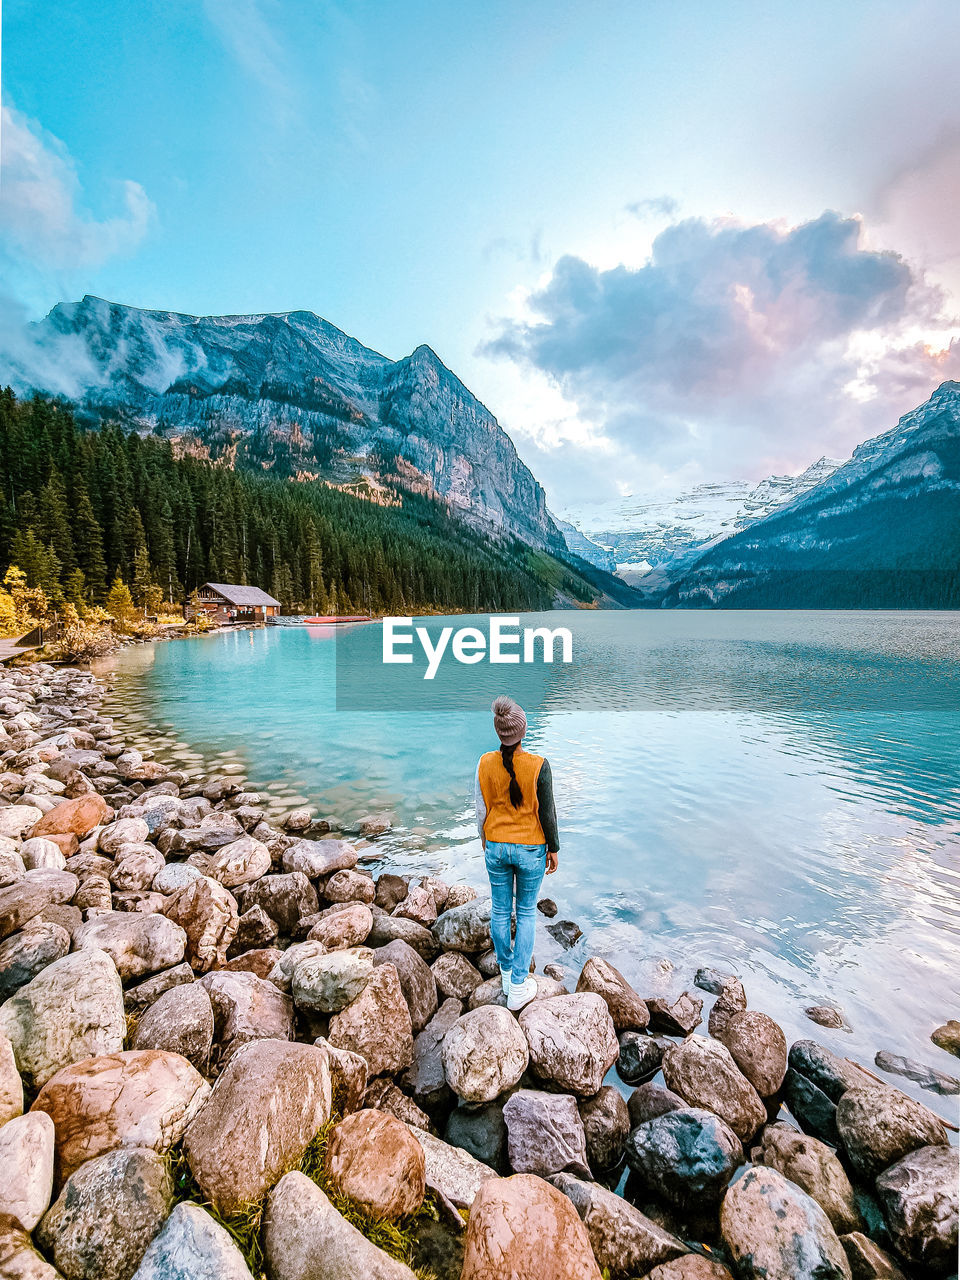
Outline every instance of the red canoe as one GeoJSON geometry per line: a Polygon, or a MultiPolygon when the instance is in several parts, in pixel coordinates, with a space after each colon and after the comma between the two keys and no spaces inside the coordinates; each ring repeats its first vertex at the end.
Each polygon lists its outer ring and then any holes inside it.
{"type": "Polygon", "coordinates": [[[314,625],[333,625],[345,623],[351,623],[371,621],[374,619],[367,615],[329,615],[327,616],[319,616],[307,617],[303,620],[305,624],[314,625]]]}

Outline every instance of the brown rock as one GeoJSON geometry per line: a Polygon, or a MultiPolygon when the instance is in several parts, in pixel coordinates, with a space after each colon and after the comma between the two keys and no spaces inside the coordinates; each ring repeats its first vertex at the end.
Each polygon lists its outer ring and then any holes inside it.
{"type": "Polygon", "coordinates": [[[30,1236],[12,1216],[0,1214],[0,1274],[7,1280],[63,1280],[62,1275],[33,1248],[30,1236]]]}
{"type": "Polygon", "coordinates": [[[428,888],[421,884],[410,889],[408,893],[392,912],[397,918],[405,918],[410,919],[425,927],[429,928],[436,921],[438,914],[435,898],[428,888]]]}
{"type": "Polygon", "coordinates": [[[666,1085],[692,1105],[710,1110],[722,1118],[743,1142],[751,1138],[766,1121],[766,1110],[755,1089],[740,1071],[726,1047],[720,1041],[694,1034],[665,1052],[663,1060],[663,1072],[666,1085]]]}
{"type": "Polygon", "coordinates": [[[659,997],[646,1001],[649,1012],[649,1028],[651,1032],[685,1036],[693,1032],[700,1023],[703,1004],[703,1000],[689,992],[683,992],[674,1002],[659,997]]]}
{"type": "Polygon", "coordinates": [[[247,950],[229,959],[222,967],[222,971],[235,972],[249,972],[264,980],[269,978],[283,954],[279,948],[273,947],[262,947],[247,950]]]}
{"type": "Polygon", "coordinates": [[[429,1129],[431,1124],[429,1116],[407,1095],[387,1077],[381,1076],[370,1081],[363,1102],[363,1106],[388,1113],[405,1124],[417,1129],[429,1129]]]}
{"type": "Polygon", "coordinates": [[[139,978],[174,966],[183,961],[187,944],[187,934],[178,924],[162,915],[143,915],[133,912],[108,911],[82,924],[74,936],[75,951],[98,949],[107,953],[114,962],[121,979],[139,978]]]}
{"type": "Polygon", "coordinates": [[[726,1023],[733,1014],[747,1010],[747,1001],[743,986],[737,978],[729,978],[723,984],[720,992],[709,1014],[708,1029],[710,1034],[719,1038],[726,1023]]]}
{"type": "Polygon", "coordinates": [[[462,1014],[461,1002],[451,998],[444,1001],[439,1010],[420,1034],[415,1037],[413,1062],[402,1077],[402,1083],[410,1092],[420,1106],[431,1111],[450,1099],[451,1092],[446,1082],[441,1053],[441,1046],[446,1035],[462,1014]]]}
{"type": "Polygon", "coordinates": [[[487,1180],[482,1183],[470,1212],[461,1280],[504,1280],[508,1277],[536,1280],[601,1280],[601,1274],[593,1254],[588,1234],[570,1200],[548,1183],[534,1175],[520,1174],[509,1178],[487,1180]]]}
{"type": "Polygon", "coordinates": [[[66,871],[44,868],[39,868],[27,872],[18,881],[0,891],[0,938],[5,938],[23,928],[28,922],[41,914],[44,909],[52,904],[69,903],[80,884],[75,876],[66,871]]]}
{"type": "Polygon", "coordinates": [[[374,881],[370,876],[352,869],[340,869],[328,878],[323,889],[323,896],[330,902],[360,902],[368,904],[373,903],[376,891],[374,881]]]}
{"type": "Polygon", "coordinates": [[[216,970],[203,976],[198,983],[206,989],[212,1005],[215,1029],[214,1035],[218,1048],[216,1059],[221,1067],[240,1046],[254,1040],[266,1039],[291,1040],[295,1038],[293,1004],[291,998],[278,990],[273,983],[263,980],[251,972],[216,970]]]}
{"type": "Polygon", "coordinates": [[[107,823],[114,814],[108,803],[97,792],[90,792],[76,799],[61,802],[41,817],[30,831],[30,838],[42,836],[48,838],[61,835],[80,837],[86,836],[94,827],[107,823]]]}
{"type": "Polygon", "coordinates": [[[949,1273],[958,1256],[958,1199],[957,1154],[955,1149],[937,1143],[912,1151],[886,1170],[876,1181],[876,1190],[896,1249],[901,1256],[916,1267],[938,1274],[949,1273]]]}
{"type": "Polygon", "coordinates": [[[519,1015],[519,1024],[528,1042],[531,1068],[538,1077],[566,1091],[586,1097],[597,1093],[608,1070],[618,1057],[620,1048],[611,1016],[603,999],[596,994],[584,992],[532,1001],[519,1015]]]}
{"type": "Polygon", "coordinates": [[[226,962],[228,948],[237,930],[239,918],[236,901],[227,889],[210,877],[202,876],[175,893],[167,902],[164,908],[165,915],[183,928],[187,936],[187,960],[196,972],[203,973],[226,962]]]}
{"type": "Polygon", "coordinates": [[[370,1076],[401,1071],[411,1064],[413,1056],[413,1035],[411,1018],[396,968],[389,963],[377,967],[361,994],[348,1007],[331,1018],[328,1038],[334,1046],[358,1053],[367,1061],[370,1076]]]}
{"type": "Polygon", "coordinates": [[[413,1033],[419,1033],[436,1012],[438,1007],[437,986],[431,969],[416,951],[400,938],[374,951],[373,956],[373,965],[391,964],[396,968],[402,990],[410,1011],[413,1033]]]}
{"type": "Polygon", "coordinates": [[[395,907],[406,897],[409,887],[408,879],[403,877],[384,872],[376,881],[375,904],[388,912],[392,912],[395,907]]]}
{"type": "Polygon", "coordinates": [[[255,904],[260,906],[277,924],[281,934],[292,935],[301,917],[315,913],[318,909],[317,891],[303,872],[296,871],[291,873],[266,875],[239,889],[237,896],[245,911],[255,904]]]}
{"type": "Polygon", "coordinates": [[[907,1278],[890,1256],[873,1241],[858,1231],[841,1236],[841,1243],[844,1247],[854,1280],[907,1280],[907,1278]]]}
{"type": "Polygon", "coordinates": [[[298,1162],[311,1141],[331,1115],[331,1085],[328,1058],[322,1047],[263,1039],[240,1048],[217,1081],[207,1100],[187,1129],[183,1145],[192,1173],[202,1190],[220,1212],[229,1213],[240,1206],[257,1201],[285,1170],[298,1162]]]}
{"type": "Polygon", "coordinates": [[[648,1273],[646,1280],[731,1280],[731,1273],[726,1267],[699,1254],[689,1253],[676,1259],[658,1266],[648,1273]]]}
{"type": "Polygon", "coordinates": [[[460,1000],[466,1000],[474,990],[483,980],[479,971],[461,952],[445,952],[431,966],[438,991],[443,998],[451,997],[460,1000]]]}
{"type": "Polygon", "coordinates": [[[861,1224],[853,1189],[840,1161],[827,1145],[815,1138],[802,1134],[786,1124],[772,1124],[765,1127],[760,1136],[759,1144],[751,1153],[752,1162],[774,1168],[812,1197],[824,1210],[838,1234],[857,1231],[861,1224]]]}
{"type": "Polygon", "coordinates": [[[718,1038],[726,1045],[739,1069],[763,1098],[770,1097],[780,1089],[787,1069],[787,1045],[783,1031],[767,1014],[748,1010],[733,1014],[726,1021],[718,1038]]]}
{"type": "Polygon", "coordinates": [[[374,1218],[395,1220],[418,1210],[425,1195],[425,1163],[423,1149],[405,1124],[393,1116],[379,1110],[362,1110],[347,1116],[335,1126],[330,1136],[325,1163],[326,1173],[338,1191],[356,1203],[374,1218]]]}
{"type": "Polygon", "coordinates": [[[595,1259],[616,1280],[648,1273],[653,1265],[682,1257],[686,1247],[680,1240],[661,1228],[623,1198],[595,1183],[584,1182],[568,1173],[560,1173],[550,1179],[551,1183],[571,1200],[587,1229],[595,1259]]]}
{"type": "Polygon", "coordinates": [[[6,1000],[50,964],[66,955],[70,951],[71,939],[69,932],[60,925],[34,917],[23,929],[5,939],[0,945],[0,1003],[6,1000]]]}
{"type": "Polygon", "coordinates": [[[842,1142],[854,1171],[864,1178],[872,1179],[910,1152],[926,1145],[948,1145],[947,1134],[939,1118],[924,1106],[897,1090],[880,1084],[867,1088],[852,1088],[842,1094],[837,1105],[836,1122],[842,1142]]]}
{"type": "Polygon", "coordinates": [[[521,1088],[512,1093],[503,1107],[503,1119],[507,1128],[510,1167],[517,1173],[537,1174],[544,1177],[567,1170],[587,1178],[591,1176],[587,1161],[586,1141],[584,1128],[574,1096],[521,1088]]]}
{"type": "Polygon", "coordinates": [[[63,1182],[86,1160],[119,1147],[148,1147],[162,1154],[178,1141],[211,1090],[208,1084],[185,1058],[173,1053],[152,1050],[122,1052],[87,1059],[62,1069],[44,1085],[31,1109],[48,1112],[55,1124],[58,1184],[63,1182]]]}
{"type": "Polygon", "coordinates": [[[189,1061],[204,1075],[208,1070],[214,1030],[214,1017],[209,995],[200,983],[193,982],[172,987],[149,1006],[137,1024],[131,1040],[131,1048],[138,1050],[157,1049],[181,1055],[189,1061]]]}
{"type": "Polygon", "coordinates": [[[604,1085],[594,1097],[581,1102],[579,1109],[585,1132],[588,1161],[591,1169],[596,1172],[609,1170],[617,1166],[622,1160],[626,1141],[631,1125],[627,1102],[616,1086],[604,1085]]]}
{"type": "Polygon", "coordinates": [[[335,1112],[344,1115],[360,1109],[366,1092],[368,1074],[366,1060],[352,1051],[338,1048],[322,1037],[318,1037],[314,1042],[316,1046],[324,1049],[328,1056],[332,1091],[332,1107],[335,1112]]]}
{"type": "Polygon", "coordinates": [[[600,996],[607,1005],[617,1032],[628,1030],[645,1030],[650,1020],[650,1014],[644,1001],[615,967],[599,957],[591,957],[584,966],[576,987],[577,992],[592,992],[600,996]]]}
{"type": "Polygon", "coordinates": [[[369,907],[360,903],[350,905],[343,910],[323,917],[311,928],[307,936],[309,941],[320,941],[327,950],[337,950],[362,945],[370,934],[373,923],[373,917],[369,907]]]}
{"type": "Polygon", "coordinates": [[[447,1083],[454,1092],[467,1103],[482,1103],[491,1101],[519,1081],[529,1063],[529,1051],[526,1038],[515,1017],[508,1011],[492,1004],[468,1012],[460,1017],[443,1039],[441,1053],[447,1083]]]}

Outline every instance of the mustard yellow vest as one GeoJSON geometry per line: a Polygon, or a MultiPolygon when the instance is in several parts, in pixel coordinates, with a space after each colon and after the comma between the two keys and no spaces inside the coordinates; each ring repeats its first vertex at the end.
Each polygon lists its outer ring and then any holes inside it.
{"type": "Polygon", "coordinates": [[[539,820],[539,810],[537,796],[537,782],[544,757],[526,752],[519,746],[513,754],[514,771],[523,794],[521,805],[515,809],[510,800],[509,791],[510,777],[506,770],[499,751],[485,753],[479,761],[479,782],[486,810],[484,833],[486,839],[498,842],[535,845],[545,843],[545,836],[539,820]]]}

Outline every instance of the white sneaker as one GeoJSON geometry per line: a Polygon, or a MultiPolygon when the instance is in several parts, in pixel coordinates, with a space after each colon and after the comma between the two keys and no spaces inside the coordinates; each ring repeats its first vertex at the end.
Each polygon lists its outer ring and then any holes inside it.
{"type": "Polygon", "coordinates": [[[511,983],[511,970],[504,970],[501,968],[500,972],[503,995],[508,996],[511,983]]]}
{"type": "Polygon", "coordinates": [[[518,1012],[531,1002],[538,993],[537,981],[532,977],[528,977],[520,984],[511,983],[507,999],[507,1007],[510,1011],[518,1012]]]}

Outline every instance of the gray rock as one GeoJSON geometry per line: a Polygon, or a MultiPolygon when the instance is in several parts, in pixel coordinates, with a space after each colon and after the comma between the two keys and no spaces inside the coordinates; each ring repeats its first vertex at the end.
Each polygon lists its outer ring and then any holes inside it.
{"type": "Polygon", "coordinates": [[[124,994],[124,1001],[128,1010],[137,1013],[147,1008],[166,991],[176,986],[193,982],[196,977],[188,964],[184,963],[158,973],[141,983],[127,989],[124,994]]]}
{"type": "Polygon", "coordinates": [[[67,1280],[128,1280],[140,1262],[147,1247],[168,1216],[173,1200],[173,1186],[167,1162],[153,1150],[134,1147],[115,1150],[87,1161],[71,1175],[37,1230],[38,1241],[67,1280]]]}
{"type": "Polygon", "coordinates": [[[172,895],[188,885],[191,881],[201,878],[202,872],[197,868],[185,862],[183,863],[168,863],[156,873],[151,888],[168,896],[172,895]]]}
{"type": "Polygon", "coordinates": [[[433,1111],[449,1099],[451,1092],[447,1084],[441,1053],[441,1047],[445,1036],[461,1016],[462,1006],[460,1001],[451,998],[444,1001],[437,1013],[415,1038],[412,1063],[403,1076],[401,1082],[422,1108],[433,1111]]]}
{"type": "Polygon", "coordinates": [[[652,1032],[685,1036],[689,1034],[700,1024],[703,1005],[704,1001],[688,992],[684,992],[673,1002],[663,998],[654,998],[647,1001],[649,1013],[649,1028],[652,1032]]]}
{"type": "Polygon", "coordinates": [[[281,933],[289,935],[293,933],[300,919],[317,912],[318,904],[316,890],[304,873],[297,871],[285,874],[265,875],[252,883],[239,888],[236,896],[242,910],[246,911],[254,905],[258,905],[276,922],[281,933]]]}
{"type": "Polygon", "coordinates": [[[333,1110],[343,1116],[363,1107],[368,1081],[368,1069],[365,1059],[352,1051],[338,1048],[323,1037],[318,1037],[314,1042],[315,1046],[324,1049],[327,1054],[331,1080],[333,1110]]]}
{"type": "Polygon", "coordinates": [[[438,1192],[442,1198],[460,1209],[469,1209],[483,1183],[497,1177],[494,1170],[475,1158],[468,1152],[455,1147],[425,1131],[413,1128],[414,1133],[424,1150],[427,1188],[438,1192]]]}
{"type": "Polygon", "coordinates": [[[128,818],[115,821],[101,828],[98,838],[98,847],[102,853],[116,857],[125,845],[142,843],[149,837],[149,828],[147,823],[140,818],[128,818]]]}
{"type": "Polygon", "coordinates": [[[362,991],[373,974],[374,952],[367,947],[354,947],[327,953],[306,956],[293,968],[291,986],[294,1002],[298,1007],[325,1013],[336,1013],[352,1002],[362,991]]]}
{"type": "Polygon", "coordinates": [[[108,878],[116,891],[141,891],[149,889],[155,877],[165,864],[163,855],[153,845],[146,843],[124,845],[108,878]]]}
{"type": "Polygon", "coordinates": [[[859,1230],[862,1225],[852,1186],[838,1158],[826,1144],[810,1136],[802,1134],[786,1124],[772,1124],[765,1127],[756,1146],[751,1153],[751,1162],[773,1168],[810,1195],[825,1211],[838,1235],[859,1230]]]}
{"type": "Polygon", "coordinates": [[[473,954],[487,950],[492,944],[490,929],[491,900],[487,898],[477,898],[446,911],[440,915],[432,927],[431,932],[438,946],[444,950],[473,954]]]}
{"type": "Polygon", "coordinates": [[[823,1209],[801,1189],[773,1169],[755,1166],[727,1190],[721,1210],[721,1229],[740,1276],[747,1280],[852,1280],[846,1254],[823,1209]]]}
{"type": "Polygon", "coordinates": [[[958,1200],[957,1153],[955,1149],[937,1144],[914,1150],[892,1165],[877,1179],[876,1188],[897,1252],[909,1263],[935,1273],[949,1273],[956,1263],[958,1246],[958,1200]]]}
{"type": "Polygon", "coordinates": [[[11,935],[0,944],[0,1003],[7,999],[50,964],[66,955],[70,951],[71,939],[69,932],[61,926],[35,917],[21,930],[11,935]]]}
{"type": "Polygon", "coordinates": [[[158,839],[158,845],[164,854],[199,851],[213,852],[245,835],[243,827],[232,813],[225,811],[218,811],[206,814],[195,826],[165,830],[158,839]]]}
{"type": "Polygon", "coordinates": [[[77,890],[79,883],[77,877],[69,872],[42,868],[26,872],[17,882],[0,890],[0,939],[5,938],[21,929],[49,905],[70,902],[77,890]]]}
{"type": "Polygon", "coordinates": [[[702,967],[697,970],[694,980],[694,985],[709,994],[719,996],[725,984],[731,981],[736,981],[735,975],[725,974],[715,968],[707,967],[702,967]]]}
{"type": "Polygon", "coordinates": [[[919,1084],[922,1088],[941,1095],[954,1095],[960,1092],[960,1080],[940,1072],[933,1068],[908,1058],[885,1051],[879,1051],[875,1056],[875,1065],[885,1072],[901,1075],[919,1084]]]}
{"type": "Polygon", "coordinates": [[[439,994],[444,998],[452,998],[465,1001],[482,982],[483,978],[479,971],[461,952],[445,952],[438,957],[431,967],[439,994]]]}
{"type": "Polygon", "coordinates": [[[65,865],[65,858],[59,846],[54,842],[43,837],[25,840],[20,849],[20,855],[25,870],[43,867],[63,870],[65,865]]]}
{"type": "Polygon", "coordinates": [[[594,1097],[581,1102],[579,1109],[585,1132],[588,1162],[592,1171],[596,1174],[615,1168],[622,1160],[626,1142],[631,1126],[630,1117],[626,1101],[618,1089],[605,1084],[594,1097]]]}
{"type": "Polygon", "coordinates": [[[842,1095],[837,1105],[837,1127],[848,1158],[855,1172],[865,1178],[871,1179],[910,1152],[926,1145],[948,1145],[947,1134],[939,1118],[925,1107],[899,1091],[880,1084],[873,1084],[868,1088],[849,1089],[842,1095]]]}
{"type": "Polygon", "coordinates": [[[258,879],[270,871],[271,856],[267,846],[247,833],[214,852],[209,859],[206,873],[227,888],[232,889],[258,879]]]}
{"type": "Polygon", "coordinates": [[[718,1201],[744,1158],[744,1152],[739,1139],[730,1127],[711,1111],[695,1108],[685,1108],[664,1113],[639,1126],[630,1133],[626,1148],[627,1163],[641,1183],[653,1194],[682,1209],[695,1208],[718,1201]]]}
{"type": "Polygon", "coordinates": [[[505,1171],[507,1154],[507,1130],[503,1115],[503,1103],[497,1100],[480,1106],[456,1106],[449,1115],[444,1135],[446,1142],[467,1152],[481,1162],[501,1172],[505,1171]]]}
{"type": "Polygon", "coordinates": [[[566,1170],[590,1178],[584,1128],[574,1095],[550,1093],[521,1088],[510,1096],[503,1108],[503,1116],[507,1129],[510,1167],[517,1173],[532,1173],[544,1177],[566,1170]]]}
{"type": "Polygon", "coordinates": [[[616,1279],[647,1274],[652,1267],[686,1254],[686,1247],[679,1239],[662,1229],[624,1199],[598,1184],[584,1182],[568,1173],[559,1173],[550,1178],[551,1183],[571,1200],[587,1229],[594,1255],[599,1266],[616,1279]]]}
{"type": "Polygon", "coordinates": [[[366,1280],[416,1280],[410,1268],[390,1258],[341,1216],[316,1184],[300,1172],[291,1172],[282,1177],[268,1197],[265,1216],[264,1247],[268,1270],[272,1280],[356,1280],[360,1275],[366,1280]]]}
{"type": "Polygon", "coordinates": [[[271,983],[250,972],[219,970],[203,975],[199,982],[209,996],[213,1011],[216,1042],[218,1046],[217,1061],[222,1066],[237,1049],[248,1042],[258,1040],[293,1040],[295,1036],[293,1001],[271,983]]]}
{"type": "Polygon", "coordinates": [[[362,902],[368,905],[374,901],[375,887],[372,877],[362,872],[350,869],[341,869],[331,875],[323,887],[323,896],[330,902],[362,902]]]}
{"type": "Polygon", "coordinates": [[[838,1146],[840,1140],[836,1125],[836,1103],[811,1080],[792,1068],[788,1068],[784,1081],[784,1098],[790,1111],[804,1131],[834,1146],[838,1146]]]}
{"type": "Polygon", "coordinates": [[[80,926],[73,939],[75,950],[100,949],[111,957],[122,979],[136,978],[170,968],[184,960],[187,944],[187,933],[177,923],[163,915],[142,915],[136,912],[111,912],[100,915],[80,926]]]}
{"type": "Polygon", "coordinates": [[[203,1208],[191,1202],[181,1202],[175,1206],[160,1231],[149,1245],[132,1280],[253,1280],[241,1253],[226,1230],[203,1208]]]}
{"type": "Polygon", "coordinates": [[[846,1090],[857,1087],[870,1087],[875,1081],[855,1064],[837,1056],[824,1046],[812,1040],[800,1040],[791,1045],[788,1057],[789,1067],[803,1075],[819,1088],[835,1104],[846,1090]]]}
{"type": "Polygon", "coordinates": [[[55,1131],[53,1121],[43,1112],[31,1112],[8,1120],[0,1129],[0,1215],[6,1214],[16,1219],[25,1230],[32,1231],[48,1208],[53,1188],[55,1131]]]}
{"type": "Polygon", "coordinates": [[[171,896],[163,908],[164,914],[185,930],[187,937],[187,960],[196,972],[203,973],[216,966],[225,963],[228,949],[238,929],[238,910],[236,901],[231,893],[211,877],[203,875],[171,896]]]}
{"type": "Polygon", "coordinates": [[[530,1059],[527,1040],[515,1017],[505,1009],[491,1005],[469,1011],[458,1020],[444,1038],[441,1053],[447,1083],[456,1095],[469,1103],[485,1103],[493,1100],[517,1083],[526,1069],[530,1059]]]}
{"type": "Polygon", "coordinates": [[[64,1066],[86,1058],[122,1050],[126,1029],[122,985],[113,960],[102,950],[88,950],[71,953],[50,964],[0,1007],[0,1032],[10,1039],[20,1073],[31,1087],[39,1088],[64,1066]]]}
{"type": "Polygon", "coordinates": [[[754,1087],[740,1071],[726,1047],[719,1040],[693,1034],[681,1043],[673,1046],[663,1055],[663,1072],[666,1085],[693,1105],[707,1108],[723,1118],[742,1141],[749,1140],[766,1121],[766,1110],[754,1087]]]}
{"type": "Polygon", "coordinates": [[[375,968],[372,976],[358,997],[342,1011],[331,1017],[328,1038],[333,1045],[359,1054],[367,1061],[370,1077],[386,1073],[394,1074],[403,1071],[413,1061],[413,1039],[411,1018],[396,969],[392,964],[382,964],[375,968]]]}
{"type": "Polygon", "coordinates": [[[174,986],[163,993],[148,1007],[139,1020],[131,1040],[131,1047],[135,1049],[160,1049],[179,1054],[186,1058],[204,1075],[208,1070],[214,1033],[214,1015],[209,995],[201,983],[192,982],[187,984],[174,986]]]}
{"type": "Polygon", "coordinates": [[[356,866],[358,858],[357,851],[353,845],[346,841],[336,839],[322,840],[297,839],[282,852],[282,865],[285,872],[301,872],[311,879],[320,878],[341,870],[349,870],[356,866]]]}
{"type": "Polygon", "coordinates": [[[265,913],[260,906],[256,905],[239,916],[237,931],[228,949],[228,954],[231,958],[242,954],[248,950],[270,946],[278,937],[278,928],[275,921],[265,913]]]}
{"type": "Polygon", "coordinates": [[[372,924],[366,940],[371,947],[378,948],[386,945],[395,940],[402,940],[414,949],[428,964],[438,956],[439,946],[432,932],[416,922],[401,917],[373,914],[372,924]]]}
{"type": "Polygon", "coordinates": [[[531,1069],[538,1077],[561,1089],[586,1097],[597,1093],[609,1068],[617,1059],[620,1047],[608,1008],[601,997],[592,993],[580,993],[537,1000],[528,1005],[519,1015],[519,1023],[528,1043],[531,1069]]]}
{"type": "Polygon", "coordinates": [[[562,946],[568,949],[573,947],[583,935],[582,930],[574,921],[562,920],[547,926],[547,932],[562,946]]]}
{"type": "Polygon", "coordinates": [[[638,1032],[628,1031],[621,1034],[619,1038],[619,1053],[616,1065],[617,1072],[625,1083],[633,1085],[642,1083],[653,1078],[660,1069],[664,1051],[672,1045],[671,1041],[658,1039],[638,1032]]]}
{"type": "Polygon", "coordinates": [[[373,965],[391,964],[396,968],[403,994],[409,1008],[413,1032],[418,1034],[438,1010],[438,996],[436,982],[429,966],[414,949],[401,939],[397,939],[373,951],[373,965]]]}

